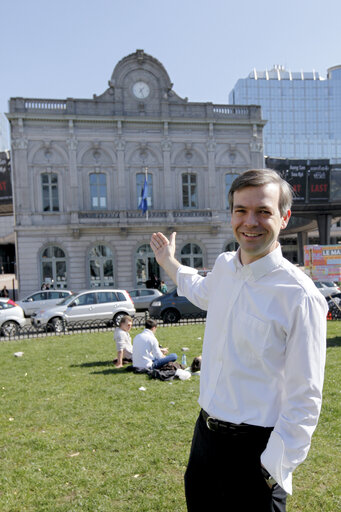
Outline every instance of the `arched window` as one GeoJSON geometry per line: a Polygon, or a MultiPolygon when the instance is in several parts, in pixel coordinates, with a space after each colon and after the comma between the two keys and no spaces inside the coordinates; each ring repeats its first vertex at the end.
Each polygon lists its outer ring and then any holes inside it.
{"type": "Polygon", "coordinates": [[[181,264],[195,268],[203,268],[203,257],[201,248],[197,245],[193,243],[187,243],[181,250],[181,264]]]}
{"type": "Polygon", "coordinates": [[[239,176],[238,174],[226,174],[225,177],[225,201],[226,209],[229,209],[229,205],[228,196],[233,180],[239,176]]]}
{"type": "Polygon", "coordinates": [[[58,183],[58,175],[54,173],[41,173],[42,197],[43,212],[50,212],[59,211],[58,183]]]}
{"type": "Polygon", "coordinates": [[[196,174],[190,173],[182,174],[182,190],[183,208],[197,208],[198,204],[197,197],[197,178],[196,174]]]}
{"type": "Polygon", "coordinates": [[[146,286],[150,288],[154,288],[157,287],[157,282],[160,278],[160,268],[156,261],[154,254],[149,245],[150,244],[144,244],[139,247],[136,252],[135,258],[136,280],[136,286],[146,286]]]}
{"type": "Polygon", "coordinates": [[[107,191],[106,174],[102,173],[90,173],[90,191],[91,205],[91,209],[107,209],[107,191]]]}
{"type": "MultiPolygon", "coordinates": [[[[145,180],[145,173],[137,173],[136,176],[136,189],[137,205],[137,209],[140,204],[142,196],[142,192],[145,180]]],[[[148,173],[147,176],[147,183],[148,187],[147,194],[147,199],[148,209],[152,209],[153,207],[153,178],[152,174],[148,173]]]]}
{"type": "Polygon", "coordinates": [[[60,247],[56,246],[50,246],[43,250],[41,257],[41,269],[42,283],[46,283],[50,284],[54,288],[68,288],[67,279],[67,267],[66,256],[64,252],[60,247]]]}
{"type": "Polygon", "coordinates": [[[90,285],[91,288],[96,287],[114,287],[114,267],[113,254],[110,248],[103,245],[99,245],[92,248],[89,253],[89,263],[90,285]]]}

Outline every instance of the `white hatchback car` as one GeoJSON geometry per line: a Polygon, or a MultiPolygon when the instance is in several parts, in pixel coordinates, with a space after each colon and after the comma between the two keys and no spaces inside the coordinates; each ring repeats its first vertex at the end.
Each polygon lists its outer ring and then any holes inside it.
{"type": "Polygon", "coordinates": [[[340,288],[338,287],[337,283],[336,283],[332,281],[314,281],[315,286],[316,286],[321,293],[326,297],[328,297],[333,296],[341,292],[340,288]]]}
{"type": "Polygon", "coordinates": [[[72,294],[72,291],[62,289],[64,290],[43,290],[32,293],[28,296],[21,300],[17,301],[17,304],[23,308],[26,317],[30,316],[37,311],[43,308],[47,308],[52,307],[64,299],[72,294]]]}
{"type": "Polygon", "coordinates": [[[7,337],[17,335],[19,328],[23,327],[26,323],[23,309],[17,304],[12,300],[8,298],[0,298],[0,334],[7,337]]]}
{"type": "Polygon", "coordinates": [[[31,320],[33,325],[37,328],[49,326],[56,332],[62,332],[65,326],[72,324],[99,321],[108,324],[115,324],[117,327],[122,316],[127,315],[134,316],[136,311],[133,303],[127,291],[123,290],[102,289],[98,288],[83,291],[65,298],[64,300],[54,307],[41,310],[32,315],[31,320]]]}

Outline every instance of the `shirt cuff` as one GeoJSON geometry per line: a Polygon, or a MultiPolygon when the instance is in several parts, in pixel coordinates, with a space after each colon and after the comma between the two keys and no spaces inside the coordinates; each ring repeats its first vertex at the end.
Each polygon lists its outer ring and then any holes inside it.
{"type": "Polygon", "coordinates": [[[273,431],[270,436],[267,446],[261,457],[261,463],[270,474],[276,481],[288,494],[292,495],[292,472],[283,466],[284,451],[285,451],[284,443],[280,435],[275,431],[273,431]]]}

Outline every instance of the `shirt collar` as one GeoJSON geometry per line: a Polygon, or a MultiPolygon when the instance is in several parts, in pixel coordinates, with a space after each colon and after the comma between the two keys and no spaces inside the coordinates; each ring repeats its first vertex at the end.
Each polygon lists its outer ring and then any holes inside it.
{"type": "Polygon", "coordinates": [[[251,263],[246,265],[242,265],[240,258],[240,247],[236,252],[233,259],[236,271],[241,273],[241,275],[244,275],[246,279],[250,277],[256,280],[269,273],[277,267],[279,266],[283,258],[280,244],[279,243],[276,249],[275,249],[265,256],[251,263]]]}

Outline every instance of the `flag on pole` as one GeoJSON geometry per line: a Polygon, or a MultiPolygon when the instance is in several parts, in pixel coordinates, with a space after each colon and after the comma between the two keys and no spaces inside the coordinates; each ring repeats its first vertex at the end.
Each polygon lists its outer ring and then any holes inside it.
{"type": "Polygon", "coordinates": [[[147,217],[148,215],[148,189],[147,172],[146,174],[144,184],[142,189],[141,198],[138,208],[141,209],[142,209],[143,213],[146,213],[147,211],[147,217]]]}

